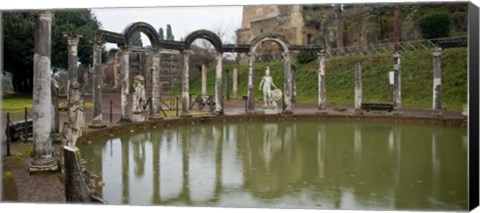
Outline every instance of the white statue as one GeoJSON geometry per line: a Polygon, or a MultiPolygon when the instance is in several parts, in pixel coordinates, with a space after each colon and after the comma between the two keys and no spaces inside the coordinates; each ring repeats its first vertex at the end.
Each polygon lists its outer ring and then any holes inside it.
{"type": "Polygon", "coordinates": [[[84,111],[84,106],[80,90],[80,86],[78,82],[74,81],[71,85],[71,94],[69,97],[70,101],[68,122],[65,125],[63,134],[64,140],[68,146],[75,146],[77,140],[82,134],[82,128],[85,122],[84,111]]]}
{"type": "Polygon", "coordinates": [[[138,76],[135,76],[133,85],[135,91],[133,97],[133,112],[143,112],[144,110],[143,106],[145,105],[146,101],[145,91],[144,84],[144,77],[140,75],[136,75],[138,76]]]}
{"type": "Polygon", "coordinates": [[[259,90],[263,90],[263,94],[264,98],[263,97],[264,103],[264,107],[276,107],[276,103],[272,96],[272,92],[271,88],[272,86],[276,89],[278,89],[278,87],[274,84],[273,79],[270,75],[270,71],[269,66],[267,66],[265,72],[265,76],[263,76],[259,86],[259,90]]]}

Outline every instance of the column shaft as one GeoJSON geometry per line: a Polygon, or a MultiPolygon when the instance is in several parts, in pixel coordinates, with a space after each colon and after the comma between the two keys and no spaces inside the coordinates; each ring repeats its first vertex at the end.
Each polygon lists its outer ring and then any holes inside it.
{"type": "Polygon", "coordinates": [[[130,120],[128,113],[128,97],[130,88],[129,83],[130,83],[129,72],[129,50],[127,46],[123,46],[122,48],[121,66],[121,117],[120,121],[125,122],[129,122],[130,120]]]}
{"type": "Polygon", "coordinates": [[[188,51],[184,51],[183,54],[184,63],[184,67],[182,75],[182,97],[183,101],[182,108],[182,116],[188,116],[190,115],[189,110],[189,101],[190,97],[189,88],[189,58],[190,52],[188,51]]]}
{"type": "Polygon", "coordinates": [[[254,84],[254,72],[253,74],[254,69],[254,65],[255,57],[253,53],[249,53],[249,61],[248,80],[248,88],[247,105],[247,109],[248,111],[252,111],[255,110],[255,103],[254,84]]]}
{"type": "Polygon", "coordinates": [[[237,98],[238,88],[238,68],[236,65],[233,70],[233,90],[232,88],[233,92],[231,93],[233,93],[233,97],[236,98],[237,98]]]}
{"type": "Polygon", "coordinates": [[[161,91],[160,84],[160,53],[157,49],[152,53],[154,54],[152,60],[152,110],[152,114],[151,119],[156,119],[160,118],[160,89],[161,91]]]}
{"type": "Polygon", "coordinates": [[[362,74],[361,65],[360,61],[358,61],[355,66],[355,103],[354,105],[356,113],[361,112],[362,96],[362,74]]]}
{"type": "Polygon", "coordinates": [[[201,67],[201,71],[202,77],[201,81],[202,85],[202,95],[207,95],[207,69],[205,64],[202,64],[201,67]]]}
{"type": "Polygon", "coordinates": [[[394,62],[394,86],[393,103],[394,111],[398,112],[401,108],[401,81],[400,62],[400,53],[397,51],[396,50],[393,54],[394,62]]]}
{"type": "Polygon", "coordinates": [[[101,66],[102,60],[102,43],[95,43],[93,47],[93,69],[94,67],[93,74],[93,81],[92,85],[93,91],[93,102],[94,106],[93,119],[92,123],[89,127],[97,128],[104,127],[102,109],[102,97],[103,79],[102,81],[103,71],[101,66]]]}
{"type": "Polygon", "coordinates": [[[292,113],[291,103],[293,90],[292,85],[291,65],[291,57],[288,52],[283,54],[284,58],[284,106],[283,113],[287,114],[292,113]]]}
{"type": "Polygon", "coordinates": [[[215,114],[223,114],[223,106],[222,87],[222,54],[221,52],[217,52],[216,55],[216,72],[215,91],[215,114]]]}
{"type": "Polygon", "coordinates": [[[441,54],[442,49],[440,48],[436,48],[432,50],[433,58],[433,109],[434,113],[436,113],[440,115],[442,114],[441,97],[441,54]]]}
{"type": "Polygon", "coordinates": [[[322,51],[318,53],[319,68],[318,73],[318,108],[319,112],[325,112],[326,108],[325,101],[326,103],[325,88],[325,53],[326,52],[322,51]]]}

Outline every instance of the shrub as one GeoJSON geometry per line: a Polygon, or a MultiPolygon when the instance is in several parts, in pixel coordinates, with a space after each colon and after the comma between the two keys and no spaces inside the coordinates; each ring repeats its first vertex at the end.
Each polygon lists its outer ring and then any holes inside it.
{"type": "Polygon", "coordinates": [[[427,15],[426,15],[419,20],[419,25],[423,38],[427,39],[444,37],[448,37],[448,36],[450,29],[451,19],[449,15],[445,12],[437,12],[427,15]]]}
{"type": "Polygon", "coordinates": [[[299,64],[305,64],[309,63],[314,60],[316,59],[317,55],[313,52],[302,52],[297,55],[296,59],[299,64]]]}

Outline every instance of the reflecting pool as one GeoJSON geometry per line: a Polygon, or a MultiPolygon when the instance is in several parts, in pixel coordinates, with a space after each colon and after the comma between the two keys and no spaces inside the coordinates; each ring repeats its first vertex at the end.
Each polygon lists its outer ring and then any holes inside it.
{"type": "Polygon", "coordinates": [[[162,128],[127,133],[110,138],[101,138],[92,144],[81,146],[82,157],[87,160],[87,169],[100,176],[107,184],[98,192],[111,204],[151,205],[289,208],[368,209],[389,210],[393,209],[466,210],[468,189],[467,178],[467,132],[465,128],[432,126],[318,121],[296,121],[292,122],[256,122],[209,124],[162,128]]]}

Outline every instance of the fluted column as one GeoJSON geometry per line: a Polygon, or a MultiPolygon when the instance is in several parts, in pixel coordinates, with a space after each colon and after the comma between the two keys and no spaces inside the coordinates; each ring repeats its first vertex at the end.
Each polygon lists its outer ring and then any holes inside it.
{"type": "Polygon", "coordinates": [[[182,74],[182,101],[183,99],[182,108],[182,112],[181,116],[191,116],[189,112],[189,101],[190,97],[189,88],[189,57],[192,51],[188,50],[184,50],[182,53],[184,62],[184,68],[182,74]]]}
{"type": "Polygon", "coordinates": [[[249,53],[249,61],[248,80],[247,108],[248,112],[253,112],[255,109],[255,103],[254,84],[254,72],[255,54],[253,53],[249,53]]]}
{"type": "Polygon", "coordinates": [[[359,114],[362,113],[361,105],[362,103],[362,69],[360,60],[359,62],[358,60],[355,66],[355,101],[354,103],[355,113],[359,114]]]}
{"type": "Polygon", "coordinates": [[[326,54],[323,50],[317,53],[319,63],[318,76],[318,107],[319,113],[326,113],[326,103],[325,84],[325,58],[326,54]]]}
{"type": "Polygon", "coordinates": [[[221,52],[217,52],[216,55],[216,72],[215,91],[215,109],[214,113],[218,115],[222,115],[223,113],[223,106],[222,87],[222,57],[223,53],[221,52]]]}
{"type": "Polygon", "coordinates": [[[34,47],[33,88],[33,104],[32,108],[33,130],[33,160],[29,167],[30,172],[52,171],[57,170],[58,166],[52,155],[51,125],[53,116],[51,112],[52,105],[51,98],[51,76],[50,72],[51,68],[51,28],[53,13],[52,11],[40,11],[33,14],[35,18],[34,39],[34,47]]]}
{"type": "Polygon", "coordinates": [[[102,59],[102,43],[95,42],[93,48],[93,68],[94,66],[93,75],[93,81],[92,85],[93,91],[93,103],[94,107],[93,118],[92,124],[88,127],[95,128],[101,128],[107,125],[103,122],[102,105],[102,94],[103,82],[102,77],[103,75],[103,71],[101,67],[102,59]]]}
{"type": "Polygon", "coordinates": [[[130,69],[129,64],[129,49],[127,45],[123,45],[120,47],[122,52],[121,61],[121,115],[120,122],[129,122],[131,121],[128,114],[128,97],[130,88],[129,84],[130,82],[129,73],[130,69]]]}
{"type": "Polygon", "coordinates": [[[161,119],[160,108],[160,90],[161,92],[160,83],[160,51],[157,49],[153,51],[152,68],[152,114],[149,119],[161,119]]]}
{"type": "Polygon", "coordinates": [[[441,102],[441,59],[442,49],[440,48],[434,48],[433,50],[432,48],[433,62],[433,110],[434,115],[438,116],[442,116],[443,112],[441,102]]]}
{"type": "Polygon", "coordinates": [[[287,114],[291,114],[292,112],[292,97],[293,89],[292,85],[291,64],[291,56],[289,52],[286,52],[282,54],[282,55],[284,59],[284,104],[283,113],[287,114]]]}
{"type": "Polygon", "coordinates": [[[398,51],[394,51],[393,55],[394,63],[394,87],[393,102],[394,112],[398,114],[401,108],[401,81],[400,62],[400,54],[398,51]]]}

